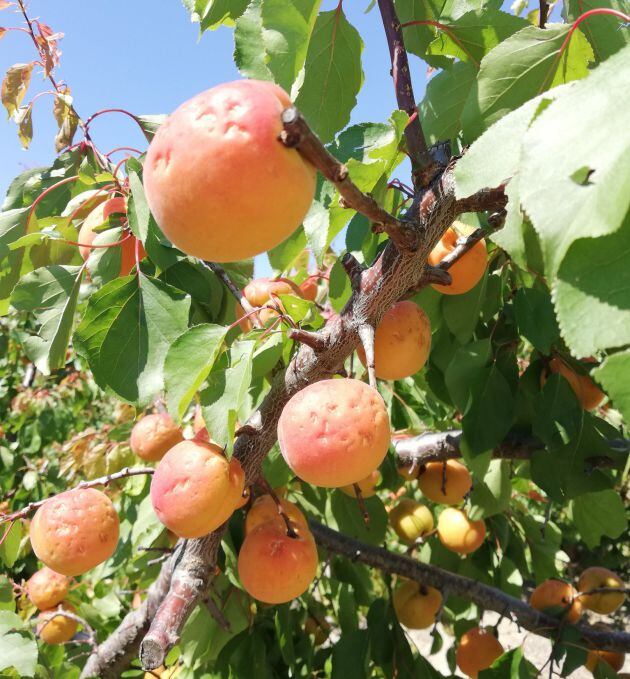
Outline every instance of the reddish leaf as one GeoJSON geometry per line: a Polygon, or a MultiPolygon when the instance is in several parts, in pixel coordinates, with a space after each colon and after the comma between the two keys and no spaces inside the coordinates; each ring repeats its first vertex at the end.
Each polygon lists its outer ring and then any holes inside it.
{"type": "Polygon", "coordinates": [[[59,62],[61,53],[58,47],[58,41],[63,37],[63,33],[54,33],[48,25],[36,22],[39,33],[35,38],[41,54],[44,65],[45,76],[48,76],[59,62]]]}
{"type": "Polygon", "coordinates": [[[13,3],[9,2],[6,0],[0,0],[0,11],[6,9],[11,6],[12,6],[13,3]]]}
{"type": "Polygon", "coordinates": [[[32,62],[28,64],[15,64],[8,70],[2,82],[1,91],[1,97],[2,103],[5,107],[10,118],[16,112],[24,97],[29,86],[34,65],[32,62]]]}

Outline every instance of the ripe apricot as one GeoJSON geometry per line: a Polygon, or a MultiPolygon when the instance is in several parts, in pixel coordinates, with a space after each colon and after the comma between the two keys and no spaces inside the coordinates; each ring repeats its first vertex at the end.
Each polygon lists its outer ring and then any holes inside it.
{"type": "MultiPolygon", "coordinates": [[[[76,632],[79,624],[73,619],[57,613],[57,609],[49,609],[41,612],[38,618],[37,633],[42,640],[49,644],[62,644],[72,639],[76,632]]],[[[60,606],[61,609],[70,613],[76,613],[75,608],[67,602],[63,602],[60,606]]]]}
{"type": "Polygon", "coordinates": [[[380,465],[386,454],[390,439],[390,428],[386,407],[378,392],[365,383],[355,379],[328,379],[309,385],[294,395],[285,406],[278,423],[278,438],[281,451],[289,467],[304,481],[323,487],[339,487],[354,483],[364,478],[380,465]]]}
{"type": "MultiPolygon", "coordinates": [[[[125,197],[114,197],[102,203],[92,210],[85,219],[79,231],[78,238],[80,255],[85,262],[94,248],[90,247],[99,234],[95,229],[103,225],[111,215],[118,213],[126,214],[127,210],[125,197]]],[[[120,271],[119,276],[127,276],[136,264],[136,237],[130,236],[119,245],[121,259],[120,271]]],[[[146,253],[141,243],[138,243],[138,254],[139,260],[145,257],[146,253]]],[[[124,235],[118,240],[123,240],[124,235]]]]}
{"type": "MultiPolygon", "coordinates": [[[[245,534],[248,534],[260,525],[271,522],[277,525],[282,529],[286,529],[286,524],[278,511],[278,507],[271,495],[266,494],[259,497],[255,500],[246,516],[245,525],[245,534]]],[[[284,512],[288,517],[291,523],[304,530],[308,530],[308,526],[306,518],[297,506],[293,503],[285,499],[279,499],[284,512]]]]}
{"type": "MultiPolygon", "coordinates": [[[[602,567],[591,567],[583,571],[578,581],[577,588],[579,592],[586,592],[600,588],[624,588],[624,583],[614,572],[602,567]]],[[[597,613],[606,615],[611,613],[618,609],[624,601],[626,595],[622,592],[617,593],[612,592],[608,593],[580,594],[579,599],[582,606],[597,613]]]]}
{"type": "Polygon", "coordinates": [[[307,530],[300,530],[297,537],[289,537],[284,529],[275,522],[270,522],[260,525],[247,534],[240,550],[238,560],[238,572],[240,581],[247,592],[253,597],[265,603],[276,604],[288,602],[304,593],[315,577],[318,563],[317,551],[313,537],[307,530]]]}
{"type": "Polygon", "coordinates": [[[536,587],[532,593],[530,599],[530,605],[537,610],[543,612],[547,611],[558,614],[555,610],[548,611],[550,609],[561,609],[564,611],[563,616],[569,623],[575,623],[580,617],[582,613],[582,606],[576,590],[571,584],[555,579],[548,579],[536,587]]]}
{"type": "MultiPolygon", "coordinates": [[[[379,484],[381,477],[379,470],[375,470],[364,478],[356,482],[358,486],[362,497],[367,498],[374,496],[376,493],[376,486],[379,484]]],[[[341,491],[347,495],[353,498],[357,496],[355,487],[353,486],[356,484],[351,484],[340,488],[341,491]]]]}
{"type": "Polygon", "coordinates": [[[155,512],[162,523],[180,537],[194,538],[206,535],[227,521],[242,500],[245,477],[239,461],[233,457],[229,462],[218,445],[193,439],[183,441],[170,449],[158,464],[152,479],[150,493],[155,512]]]}
{"type": "Polygon", "coordinates": [[[158,461],[174,446],[183,440],[182,431],[167,413],[157,413],[143,416],[133,427],[130,438],[130,447],[133,453],[142,459],[148,461],[158,461]]]}
{"type": "Polygon", "coordinates": [[[585,665],[587,669],[594,673],[595,669],[599,663],[603,663],[607,664],[616,672],[622,669],[625,661],[625,653],[617,652],[610,651],[592,649],[588,651],[587,658],[585,665]]]}
{"type": "Polygon", "coordinates": [[[64,575],[58,573],[45,566],[30,577],[25,586],[26,592],[29,599],[38,609],[43,610],[53,608],[63,600],[67,596],[70,585],[70,578],[64,575]]]}
{"type": "Polygon", "coordinates": [[[503,647],[492,631],[483,629],[478,627],[474,627],[462,635],[456,654],[456,661],[457,665],[462,672],[473,679],[477,678],[479,672],[490,667],[496,659],[500,657],[504,652],[503,647]]]}
{"type": "Polygon", "coordinates": [[[418,484],[422,492],[427,498],[436,503],[451,505],[459,504],[470,490],[472,486],[472,478],[467,468],[459,461],[453,459],[443,462],[430,462],[426,464],[425,469],[418,477],[418,484]]]}
{"type": "Polygon", "coordinates": [[[119,522],[117,513],[110,499],[102,492],[93,488],[79,488],[64,492],[47,500],[36,512],[30,526],[30,538],[33,549],[38,558],[54,571],[63,575],[71,576],[80,575],[108,559],[116,549],[119,533],[119,522]]]}
{"type": "MultiPolygon", "coordinates": [[[[482,238],[471,249],[448,269],[453,282],[449,285],[443,285],[435,284],[431,286],[439,292],[450,295],[464,294],[474,288],[483,276],[487,263],[487,251],[485,242],[482,238]]],[[[456,221],[444,234],[438,243],[428,256],[428,263],[433,266],[438,265],[456,247],[459,236],[454,227],[462,228],[464,225],[456,221]]]]}
{"type": "Polygon", "coordinates": [[[403,477],[407,481],[412,481],[417,479],[420,467],[417,465],[400,465],[397,469],[399,475],[403,477]]]}
{"type": "MultiPolygon", "coordinates": [[[[301,296],[301,290],[291,281],[284,278],[278,278],[274,279],[266,278],[260,278],[252,281],[246,285],[243,291],[243,295],[252,306],[256,308],[263,307],[271,301],[272,296],[287,294],[293,294],[297,296],[301,296]]],[[[237,318],[242,318],[239,325],[244,332],[251,330],[253,326],[251,317],[244,318],[244,311],[240,304],[236,303],[235,311],[237,318]]],[[[257,316],[262,325],[266,325],[270,319],[279,316],[275,310],[265,308],[258,312],[257,316]]],[[[281,306],[279,299],[278,304],[281,306]]]]}
{"type": "MultiPolygon", "coordinates": [[[[417,373],[425,364],[428,357],[431,343],[431,329],[429,319],[423,310],[416,303],[409,301],[403,301],[397,303],[386,312],[376,330],[374,342],[375,362],[375,371],[378,378],[386,380],[399,380],[417,373]]],[[[364,366],[366,365],[366,358],[363,346],[358,346],[357,353],[364,366]]]]}
{"type": "Polygon", "coordinates": [[[282,144],[278,138],[282,130],[281,113],[292,104],[287,93],[275,84],[256,80],[242,80],[223,84],[201,93],[181,105],[159,128],[149,147],[144,168],[144,184],[149,206],[161,229],[173,244],[189,255],[217,262],[234,261],[254,256],[269,250],[287,238],[301,223],[311,204],[315,189],[316,171],[297,151],[282,144]]]}
{"type": "Polygon", "coordinates": [[[395,591],[393,595],[393,603],[399,622],[410,629],[423,629],[433,625],[442,603],[442,595],[437,589],[423,585],[411,580],[405,580],[395,591]]]}
{"type": "Polygon", "coordinates": [[[443,545],[450,550],[462,554],[469,554],[477,550],[485,540],[486,528],[483,520],[471,521],[464,510],[448,507],[443,510],[438,518],[437,529],[438,536],[443,545]]]}
{"type": "Polygon", "coordinates": [[[417,539],[425,535],[433,530],[434,524],[433,516],[430,510],[425,506],[409,498],[403,498],[391,511],[389,515],[389,520],[390,524],[402,541],[409,545],[414,544],[417,539]]]}
{"type": "Polygon", "coordinates": [[[599,406],[605,397],[605,395],[588,375],[581,375],[577,373],[570,367],[559,357],[554,357],[549,364],[549,369],[553,372],[562,375],[570,385],[582,407],[586,410],[591,410],[599,406]]]}
{"type": "Polygon", "coordinates": [[[318,291],[318,279],[316,275],[312,275],[305,279],[299,286],[301,296],[305,299],[309,301],[315,301],[317,297],[318,291]]]}

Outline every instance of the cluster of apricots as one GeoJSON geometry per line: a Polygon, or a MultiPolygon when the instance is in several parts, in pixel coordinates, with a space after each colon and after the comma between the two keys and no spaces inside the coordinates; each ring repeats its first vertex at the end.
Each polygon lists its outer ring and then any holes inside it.
{"type": "Polygon", "coordinates": [[[61,644],[70,640],[76,633],[78,626],[78,621],[62,613],[72,614],[76,612],[73,606],[65,600],[70,588],[71,580],[68,576],[60,574],[45,566],[32,575],[25,585],[25,590],[28,598],[33,605],[40,610],[37,627],[37,633],[44,642],[51,644],[61,644]]]}

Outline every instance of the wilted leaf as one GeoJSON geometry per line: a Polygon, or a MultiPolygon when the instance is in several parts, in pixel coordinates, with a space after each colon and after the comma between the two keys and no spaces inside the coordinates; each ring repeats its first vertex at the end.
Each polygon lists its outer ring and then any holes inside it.
{"type": "Polygon", "coordinates": [[[65,88],[63,93],[59,93],[54,97],[53,113],[59,129],[55,137],[55,149],[58,153],[64,148],[71,145],[78,125],[78,117],[72,105],[73,101],[68,88],[65,88]]]}
{"type": "Polygon", "coordinates": [[[1,89],[1,97],[2,103],[7,111],[9,118],[15,114],[23,99],[30,83],[34,63],[20,63],[13,66],[8,70],[2,82],[1,89]]]}
{"type": "Polygon", "coordinates": [[[24,149],[28,149],[32,140],[33,133],[32,118],[32,113],[33,105],[32,103],[27,106],[18,108],[13,117],[18,126],[18,136],[24,149]]]}

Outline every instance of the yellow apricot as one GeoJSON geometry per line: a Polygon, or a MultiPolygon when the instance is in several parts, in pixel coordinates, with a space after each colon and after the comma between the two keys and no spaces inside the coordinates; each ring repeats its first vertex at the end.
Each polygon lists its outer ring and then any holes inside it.
{"type": "Polygon", "coordinates": [[[393,603],[399,622],[410,629],[423,629],[433,625],[442,603],[442,596],[439,591],[431,587],[421,585],[415,581],[406,580],[393,592],[393,603]]]}
{"type": "MultiPolygon", "coordinates": [[[[601,567],[591,567],[583,571],[578,581],[577,588],[579,592],[585,592],[601,588],[623,588],[625,583],[613,572],[608,569],[601,567]]],[[[623,592],[616,593],[611,591],[611,593],[580,594],[579,599],[582,606],[597,613],[606,615],[612,613],[620,607],[626,598],[623,592]]]]}
{"type": "MultiPolygon", "coordinates": [[[[559,357],[554,357],[549,364],[549,368],[552,372],[560,374],[567,380],[582,407],[586,410],[591,410],[599,406],[605,397],[604,393],[593,381],[588,375],[581,375],[576,372],[559,357]]],[[[543,373],[543,385],[545,375],[543,373]]]]}
{"type": "Polygon", "coordinates": [[[571,584],[555,579],[548,579],[536,587],[532,593],[530,599],[530,605],[537,610],[544,612],[550,609],[564,609],[563,617],[570,623],[574,623],[582,616],[582,606],[577,592],[571,584]]]}
{"type": "MultiPolygon", "coordinates": [[[[291,281],[285,278],[278,278],[274,279],[266,278],[254,279],[243,288],[243,295],[251,305],[255,308],[263,307],[273,301],[282,309],[283,308],[280,300],[272,300],[272,297],[287,294],[292,294],[300,297],[301,293],[300,288],[291,281]]],[[[244,332],[247,332],[253,328],[252,317],[243,318],[245,313],[240,304],[236,303],[235,311],[237,318],[242,318],[239,325],[244,332]]],[[[278,316],[278,312],[273,309],[263,308],[258,312],[257,316],[261,324],[265,326],[270,319],[278,316]]]]}
{"type": "Polygon", "coordinates": [[[601,663],[609,665],[616,673],[623,667],[625,660],[625,653],[610,651],[592,649],[588,651],[587,658],[585,665],[587,669],[594,673],[597,665],[601,663]]]}
{"type": "Polygon", "coordinates": [[[484,541],[486,533],[486,528],[483,520],[471,521],[463,510],[448,507],[442,511],[438,519],[437,530],[438,536],[443,545],[449,550],[466,555],[476,551],[484,541]]]}
{"type": "Polygon", "coordinates": [[[472,486],[472,478],[467,468],[459,461],[453,459],[443,462],[431,462],[427,463],[423,472],[418,475],[418,487],[427,498],[436,503],[452,505],[459,504],[470,490],[472,486]]]}
{"type": "MultiPolygon", "coordinates": [[[[437,284],[431,285],[434,289],[444,294],[451,295],[463,294],[474,288],[483,276],[487,265],[487,251],[485,242],[482,238],[470,250],[448,269],[452,279],[451,285],[441,285],[437,284]]],[[[433,266],[437,266],[456,246],[459,237],[457,232],[453,227],[449,227],[428,257],[428,263],[433,266]]],[[[453,226],[459,226],[460,230],[464,225],[459,222],[454,222],[453,226]]]]}
{"type": "Polygon", "coordinates": [[[456,661],[457,665],[462,672],[473,679],[477,678],[479,672],[490,667],[496,659],[500,657],[504,652],[503,647],[492,631],[483,629],[478,627],[474,627],[462,635],[456,654],[456,661]]]}
{"type": "Polygon", "coordinates": [[[389,512],[389,520],[390,524],[402,541],[409,545],[414,544],[418,538],[422,537],[433,530],[434,524],[433,516],[430,510],[425,506],[409,498],[404,498],[389,512]]]}
{"type": "Polygon", "coordinates": [[[58,573],[45,566],[30,577],[25,586],[26,592],[31,603],[41,610],[53,608],[63,600],[68,595],[71,579],[66,576],[58,573]]]}
{"type": "MultiPolygon", "coordinates": [[[[49,609],[41,612],[38,618],[37,633],[42,640],[49,644],[62,644],[72,639],[76,632],[79,624],[73,619],[60,614],[56,611],[59,609],[49,609]]],[[[63,602],[58,608],[73,614],[77,612],[72,605],[67,602],[63,602]]]]}
{"type": "MultiPolygon", "coordinates": [[[[278,507],[271,495],[266,494],[259,497],[255,500],[247,514],[245,522],[245,534],[248,534],[260,525],[272,522],[281,528],[286,530],[286,524],[278,511],[278,507]]],[[[297,506],[293,503],[285,499],[279,499],[283,510],[293,524],[304,529],[308,530],[308,524],[306,518],[297,506]]]]}
{"type": "MultiPolygon", "coordinates": [[[[362,497],[367,498],[374,496],[376,493],[376,487],[379,483],[381,479],[380,471],[375,470],[364,478],[356,482],[358,486],[362,497]]],[[[355,484],[351,484],[340,488],[343,493],[353,498],[357,496],[356,493],[355,484]]]]}
{"type": "Polygon", "coordinates": [[[144,416],[133,427],[130,438],[130,447],[133,453],[142,459],[148,461],[158,461],[174,446],[183,440],[182,431],[167,413],[157,413],[144,416]]]}

